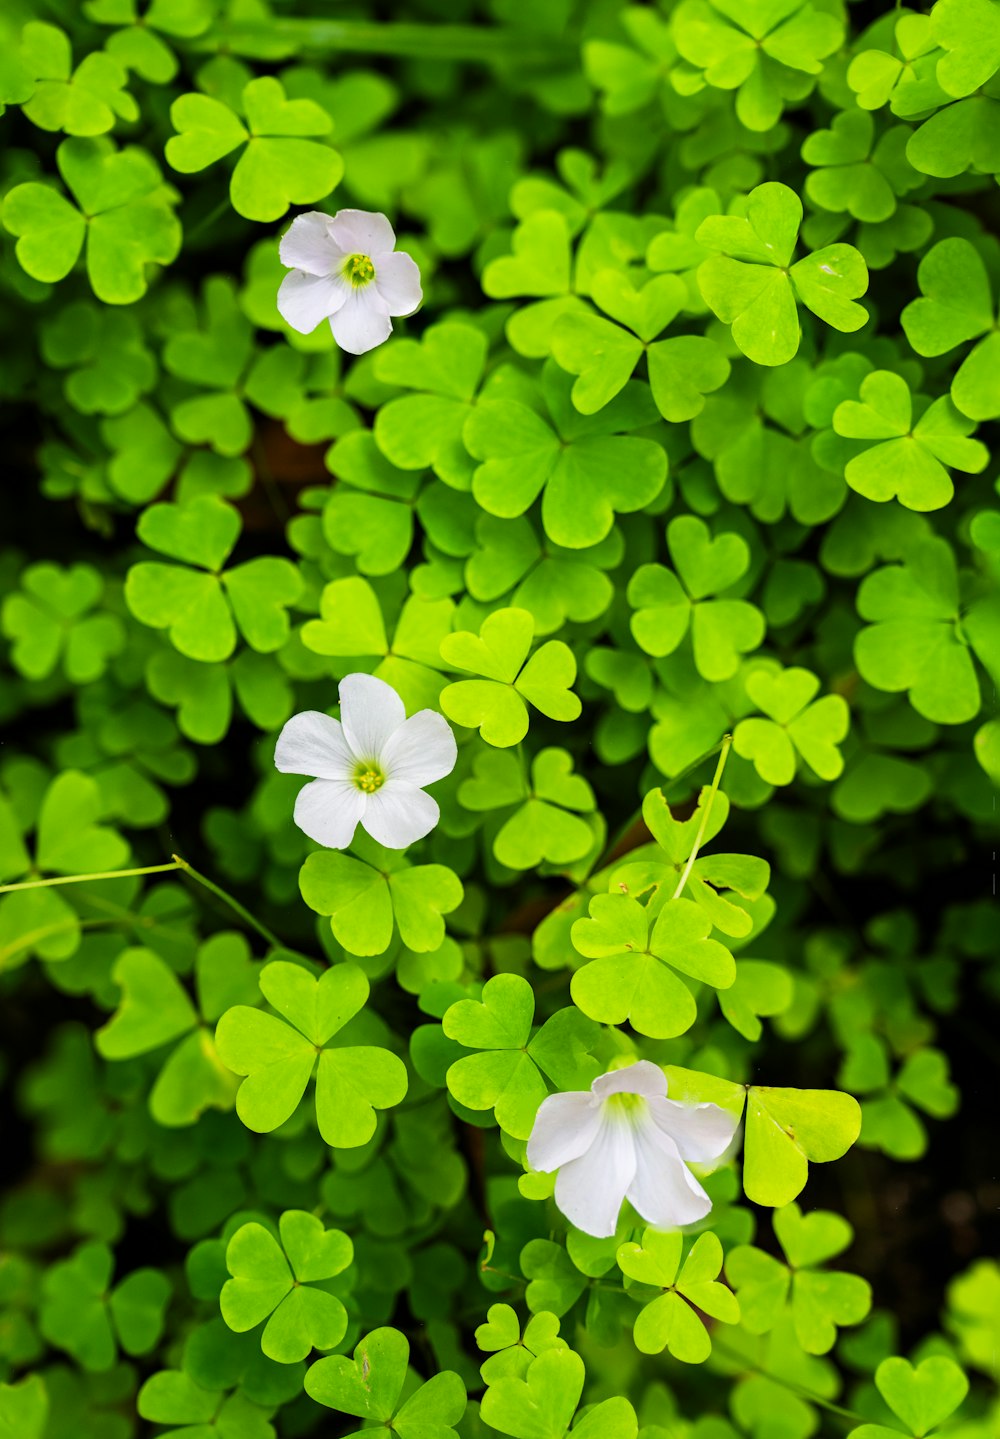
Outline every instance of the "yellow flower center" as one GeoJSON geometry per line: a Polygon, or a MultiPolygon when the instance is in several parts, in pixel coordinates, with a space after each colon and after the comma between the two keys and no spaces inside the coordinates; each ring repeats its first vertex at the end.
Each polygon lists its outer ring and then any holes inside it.
{"type": "Polygon", "coordinates": [[[609,1096],[607,1103],[632,1118],[645,1107],[646,1102],[643,1096],[635,1093],[621,1092],[609,1096]]]}
{"type": "Polygon", "coordinates": [[[372,794],[381,788],[385,782],[385,775],[376,767],[370,764],[359,766],[354,775],[354,782],[361,791],[367,794],[372,794]]]}
{"type": "Polygon", "coordinates": [[[347,258],[344,267],[344,273],[349,282],[356,288],[362,287],[372,282],[375,276],[375,267],[370,257],[362,254],[354,254],[347,258]]]}

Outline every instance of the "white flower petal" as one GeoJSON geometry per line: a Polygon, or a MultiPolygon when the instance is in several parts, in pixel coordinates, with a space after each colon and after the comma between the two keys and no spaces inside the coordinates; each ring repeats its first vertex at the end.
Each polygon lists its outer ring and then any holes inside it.
{"type": "Polygon", "coordinates": [[[711,1210],[712,1201],[681,1159],[676,1145],[670,1137],[647,1118],[636,1126],[635,1139],[637,1158],[635,1174],[627,1189],[627,1197],[642,1217],[648,1222],[661,1228],[673,1228],[693,1223],[702,1218],[711,1210]]]}
{"type": "Polygon", "coordinates": [[[346,741],[340,722],[321,712],[307,711],[295,715],[284,725],[276,744],[274,762],[279,771],[304,775],[330,780],[348,780],[357,764],[346,741]]]}
{"type": "Polygon", "coordinates": [[[375,274],[375,287],[386,304],[391,316],[408,316],[416,310],[423,298],[419,269],[415,261],[405,252],[379,256],[375,274]]]}
{"type": "Polygon", "coordinates": [[[739,1122],[734,1115],[712,1103],[684,1104],[665,1098],[656,1098],[649,1101],[649,1113],[656,1126],[674,1141],[680,1154],[685,1160],[702,1163],[716,1159],[723,1154],[731,1142],[739,1122]]]}
{"type": "Polygon", "coordinates": [[[368,797],[351,783],[336,780],[316,779],[299,791],[294,808],[294,821],[311,839],[329,848],[342,849],[351,844],[358,821],[363,818],[368,797]]]}
{"type": "Polygon", "coordinates": [[[559,1209],[577,1228],[594,1237],[604,1238],[614,1235],[622,1202],[637,1172],[633,1125],[625,1118],[605,1110],[597,1137],[585,1154],[560,1168],[555,1187],[554,1198],[559,1209]]]}
{"type": "Polygon", "coordinates": [[[391,686],[375,676],[360,672],[345,676],[339,683],[341,718],[345,739],[357,760],[379,760],[391,735],[402,726],[406,717],[403,702],[391,686]]]}
{"type": "Polygon", "coordinates": [[[347,254],[359,253],[372,257],[394,251],[396,240],[394,230],[384,214],[347,208],[340,211],[333,217],[330,228],[334,241],[347,254]]]}
{"type": "Polygon", "coordinates": [[[383,343],[392,332],[392,325],[388,310],[373,282],[363,287],[353,289],[342,306],[330,316],[330,324],[335,341],[341,349],[350,354],[361,355],[383,343]]]}
{"type": "Polygon", "coordinates": [[[591,1087],[594,1095],[603,1101],[613,1094],[626,1093],[637,1094],[647,1098],[664,1096],[667,1091],[667,1081],[662,1069],[651,1061],[642,1060],[630,1065],[615,1069],[594,1080],[591,1087]]]}
{"type": "Polygon", "coordinates": [[[325,319],[329,319],[342,309],[349,298],[349,291],[345,281],[339,275],[319,277],[294,269],[284,279],[279,288],[276,301],[279,312],[288,324],[299,333],[309,334],[325,319]]]}
{"type": "Polygon", "coordinates": [[[345,256],[331,234],[332,217],[320,212],[310,212],[294,218],[290,228],[282,237],[279,244],[279,256],[282,264],[290,268],[301,270],[312,276],[327,276],[340,267],[345,256]]]}
{"type": "Polygon", "coordinates": [[[527,1146],[527,1161],[535,1171],[550,1173],[586,1153],[596,1138],[602,1123],[602,1111],[589,1091],[549,1094],[538,1109],[527,1146]]]}
{"type": "Polygon", "coordinates": [[[450,726],[443,716],[431,710],[422,710],[410,717],[391,735],[380,756],[388,776],[421,787],[444,777],[452,771],[457,759],[457,744],[450,726]]]}
{"type": "Polygon", "coordinates": [[[436,801],[422,790],[414,786],[390,780],[382,788],[368,796],[368,803],[361,823],[372,838],[387,848],[401,850],[423,837],[439,822],[440,811],[436,801]]]}

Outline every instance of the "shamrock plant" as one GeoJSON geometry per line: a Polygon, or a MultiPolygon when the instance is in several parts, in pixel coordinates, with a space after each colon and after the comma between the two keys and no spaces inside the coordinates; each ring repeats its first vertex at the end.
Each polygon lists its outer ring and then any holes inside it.
{"type": "Polygon", "coordinates": [[[568,722],[580,715],[581,703],[570,687],[576,678],[576,666],[571,650],[561,641],[547,641],[529,657],[534,630],[532,615],[518,608],[507,608],[488,615],[477,635],[462,631],[444,637],[440,645],[441,659],[449,666],[479,675],[480,679],[455,681],[441,692],[441,705],[448,717],[460,725],[478,729],[488,744],[503,748],[518,744],[529,728],[528,703],[548,718],[568,722]]]}
{"type": "Polygon", "coordinates": [[[782,366],[797,354],[801,340],[799,301],[831,327],[850,334],[868,323],[868,311],[856,302],[868,289],[868,271],[861,253],[851,245],[836,244],[818,250],[792,263],[803,212],[800,200],[786,185],[770,182],[755,188],[747,198],[745,215],[711,216],[702,221],[695,236],[699,244],[716,253],[704,261],[698,271],[698,285],[707,303],[720,320],[732,327],[733,342],[754,363],[766,366],[782,366]]]}
{"type": "Polygon", "coordinates": [[[848,1247],[853,1237],[850,1226],[838,1215],[817,1210],[804,1215],[795,1202],[775,1211],[772,1223],[788,1262],[786,1266],[765,1251],[748,1245],[734,1248],[726,1259],[726,1273],[737,1292],[743,1323],[753,1334],[772,1331],[789,1305],[797,1339],[807,1354],[826,1354],[834,1345],[838,1325],[859,1324],[871,1308],[871,1287],[857,1275],[827,1271],[818,1267],[848,1247]]]}
{"type": "Polygon", "coordinates": [[[635,1321],[634,1332],[635,1345],[642,1353],[655,1354],[666,1348],[674,1358],[686,1363],[702,1363],[711,1351],[711,1339],[696,1310],[729,1324],[738,1322],[741,1308],[731,1290],[718,1281],[723,1259],[720,1241],[711,1233],[700,1235],[682,1262],[683,1238],[679,1233],[663,1234],[647,1229],[640,1243],[626,1243],[617,1251],[617,1262],[627,1280],[627,1290],[636,1298],[659,1286],[662,1293],[645,1304],[635,1321]]]}
{"type": "Polygon", "coordinates": [[[197,173],[245,145],[230,179],[229,191],[232,205],[238,213],[256,221],[273,221],[284,215],[291,204],[303,204],[324,198],[341,177],[344,168],[337,152],[314,137],[328,135],[333,123],[321,106],[308,98],[288,100],[281,84],[275,77],[258,77],[244,86],[236,110],[222,100],[198,93],[182,94],[171,106],[171,122],[178,133],[166,143],[167,163],[183,174],[197,173]]]}
{"type": "Polygon", "coordinates": [[[334,966],[315,979],[305,968],[285,960],[273,960],[261,970],[258,980],[262,996],[283,1017],[241,1004],[224,1012],[216,1029],[216,1047],[222,1062],[236,1074],[246,1076],[237,1093],[236,1108],[243,1123],[258,1133],[268,1133],[292,1117],[314,1073],[316,1082],[316,1119],[323,1141],[338,1148],[364,1145],[376,1130],[376,1110],[399,1104],[408,1089],[405,1068],[396,1055],[378,1046],[329,1043],[362,1009],[368,996],[368,982],[359,967],[349,964],[334,966]]]}
{"type": "Polygon", "coordinates": [[[64,140],[56,152],[57,167],[76,204],[50,185],[29,181],[9,191],[4,201],[3,223],[18,238],[16,252],[22,268],[33,278],[50,284],[66,278],[83,251],[89,280],[97,299],[110,304],[132,304],[147,292],[147,266],[172,264],[181,246],[181,230],[174,214],[175,193],[163,183],[159,168],[147,151],[135,147],[118,150],[110,139],[73,139],[64,140]]]}
{"type": "Polygon", "coordinates": [[[350,1239],[340,1231],[324,1229],[321,1221],[307,1211],[289,1210],[281,1215],[278,1224],[280,1244],[265,1226],[253,1222],[242,1225],[231,1238],[226,1250],[226,1264],[231,1276],[223,1286],[220,1296],[221,1313],[227,1325],[239,1334],[255,1328],[267,1319],[260,1337],[262,1353],[281,1364],[293,1364],[307,1357],[313,1349],[326,1350],[336,1347],[347,1330],[347,1313],[340,1299],[325,1286],[350,1265],[354,1253],[350,1239]]]}
{"type": "Polygon", "coordinates": [[[144,514],[138,534],[149,547],[182,564],[140,562],[130,569],[126,582],[126,600],[137,619],[157,629],[167,629],[172,643],[183,655],[205,662],[226,660],[236,648],[238,631],[255,650],[266,654],[279,648],[290,634],[287,607],[299,598],[302,581],[290,562],[280,557],[262,556],[225,571],[223,567],[238,538],[241,526],[238,512],[216,496],[196,496],[184,506],[168,503],[151,506],[144,514]]]}
{"type": "Polygon", "coordinates": [[[136,948],[123,951],[111,973],[122,992],[121,1006],[94,1039],[99,1053],[109,1060],[120,1060],[163,1049],[166,1044],[181,1040],[169,1054],[150,1093],[150,1111],[157,1123],[170,1127],[193,1123],[208,1106],[229,1110],[236,1096],[237,1082],[218,1059],[211,1028],[232,1003],[257,1001],[257,972],[241,934],[218,934],[200,947],[196,961],[197,1010],[171,967],[153,951],[136,948]]]}
{"type": "Polygon", "coordinates": [[[657,657],[668,655],[677,649],[689,631],[698,670],[707,680],[720,681],[735,675],[742,654],[756,649],[765,635],[765,619],[756,606],[740,598],[711,598],[736,586],[750,566],[750,550],[742,536],[727,532],[713,538],[707,524],[693,516],[679,516],[668,525],[667,541],[676,574],[660,565],[643,565],[635,573],[628,587],[628,599],[635,612],[631,622],[632,634],[643,649],[657,657]]]}
{"type": "Polygon", "coordinates": [[[1000,768],[1000,504],[997,480],[1000,119],[1000,0],[680,0],[298,5],[268,0],[11,0],[0,8],[0,395],[6,500],[0,555],[0,1093],[6,1121],[0,1203],[0,1439],[283,1439],[393,1433],[404,1439],[995,1439],[1000,1272],[990,1242],[1000,930],[990,886],[1000,768]]]}

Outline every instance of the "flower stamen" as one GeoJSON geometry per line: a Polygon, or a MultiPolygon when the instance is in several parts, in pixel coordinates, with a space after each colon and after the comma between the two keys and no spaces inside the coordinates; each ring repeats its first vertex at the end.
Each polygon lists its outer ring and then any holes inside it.
{"type": "Polygon", "coordinates": [[[354,776],[354,782],[361,791],[367,794],[372,794],[379,790],[385,782],[385,775],[377,768],[371,765],[365,765],[358,768],[354,776]]]}
{"type": "Polygon", "coordinates": [[[367,285],[375,279],[375,268],[370,256],[358,253],[348,257],[344,266],[344,274],[348,281],[357,289],[367,285]]]}

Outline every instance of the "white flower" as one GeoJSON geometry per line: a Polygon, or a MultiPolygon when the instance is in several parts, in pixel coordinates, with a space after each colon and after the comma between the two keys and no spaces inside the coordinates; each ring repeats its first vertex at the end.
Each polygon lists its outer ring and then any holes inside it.
{"type": "Polygon", "coordinates": [[[527,1147],[527,1159],[533,1169],[548,1173],[558,1170],[554,1196],[557,1206],[579,1230],[601,1239],[614,1235],[622,1202],[627,1198],[646,1222],[661,1228],[674,1228],[701,1220],[711,1209],[711,1200],[683,1161],[707,1162],[720,1158],[731,1142],[739,1121],[721,1107],[710,1103],[684,1104],[667,1099],[667,1080],[662,1068],[646,1060],[599,1076],[588,1090],[547,1096],[539,1108],[527,1147]]]}
{"type": "Polygon", "coordinates": [[[279,288],[276,307],[288,324],[301,333],[308,334],[327,317],[339,348],[358,356],[385,342],[392,330],[391,316],[405,316],[414,312],[422,300],[419,268],[409,255],[394,252],[396,237],[385,215],[346,208],[332,217],[317,211],[298,216],[281,239],[279,250],[281,262],[292,269],[279,288]]]}
{"type": "Polygon", "coordinates": [[[341,720],[313,710],[294,715],[284,726],[276,744],[275,765],[280,771],[316,777],[298,793],[294,810],[294,822],[312,839],[329,848],[347,848],[359,823],[380,845],[401,850],[427,834],[440,820],[439,806],[421,787],[449,775],[456,762],[457,746],[450,726],[440,714],[426,709],[406,718],[403,703],[392,687],[371,674],[355,673],[339,682],[341,720]]]}

